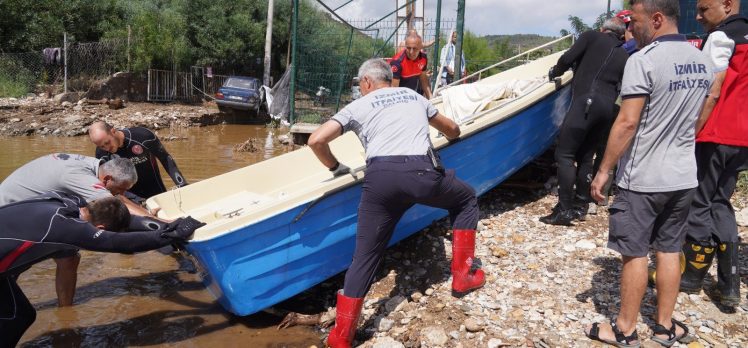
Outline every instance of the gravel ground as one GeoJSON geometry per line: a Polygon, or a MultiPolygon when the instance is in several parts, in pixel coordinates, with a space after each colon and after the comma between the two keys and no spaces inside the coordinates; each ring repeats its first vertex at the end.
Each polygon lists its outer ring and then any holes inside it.
{"type": "MultiPolygon", "coordinates": [[[[543,190],[508,188],[501,186],[480,199],[482,215],[477,252],[487,276],[487,286],[460,299],[451,296],[449,261],[451,257],[451,237],[446,220],[438,221],[424,231],[404,241],[388,251],[382,272],[367,296],[357,336],[359,347],[393,348],[400,347],[568,347],[603,346],[586,338],[582,329],[592,322],[608,320],[615,315],[620,301],[619,284],[620,266],[619,255],[606,248],[608,215],[605,209],[572,227],[549,226],[538,221],[555,205],[556,198],[543,190]]],[[[744,297],[741,306],[733,309],[721,308],[705,293],[697,295],[680,294],[674,317],[688,324],[692,334],[684,343],[677,343],[674,347],[748,347],[748,306],[744,297]]],[[[642,322],[637,328],[644,347],[660,347],[649,339],[652,333],[649,328],[655,309],[655,295],[650,287],[645,297],[641,311],[642,322]]],[[[747,291],[748,249],[744,247],[740,254],[743,298],[747,291]]],[[[323,285],[327,305],[332,304],[331,290],[342,285],[339,277],[323,285]]],[[[734,199],[738,209],[746,206],[746,195],[740,195],[734,199]]],[[[740,232],[744,241],[748,235],[748,229],[743,227],[740,232]]],[[[711,277],[716,275],[716,266],[710,270],[711,277]]]]}

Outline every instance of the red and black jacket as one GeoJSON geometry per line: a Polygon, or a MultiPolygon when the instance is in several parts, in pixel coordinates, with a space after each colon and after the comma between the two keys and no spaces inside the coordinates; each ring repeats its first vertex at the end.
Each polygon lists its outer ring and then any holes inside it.
{"type": "Polygon", "coordinates": [[[697,136],[696,142],[706,142],[743,147],[748,146],[748,108],[745,103],[748,98],[748,18],[740,15],[734,15],[729,17],[712,31],[702,45],[702,49],[708,41],[711,34],[717,31],[722,31],[729,38],[735,42],[734,50],[727,69],[725,78],[721,87],[720,96],[712,112],[704,126],[697,136]]]}

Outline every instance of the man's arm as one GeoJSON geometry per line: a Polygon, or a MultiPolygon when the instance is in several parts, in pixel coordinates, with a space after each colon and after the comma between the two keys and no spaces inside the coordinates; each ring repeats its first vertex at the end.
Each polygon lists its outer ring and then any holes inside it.
{"type": "Polygon", "coordinates": [[[393,78],[391,82],[391,87],[399,87],[399,85],[400,79],[398,78],[393,78]]]}
{"type": "Polygon", "coordinates": [[[599,202],[605,199],[602,190],[610,175],[612,170],[625,151],[628,149],[634,136],[640,121],[642,111],[645,105],[648,96],[636,96],[623,99],[620,111],[611,129],[604,157],[601,163],[598,171],[591,186],[591,192],[592,198],[599,202]]]}
{"type": "Polygon", "coordinates": [[[590,40],[591,35],[595,35],[593,31],[588,31],[581,34],[574,44],[558,59],[557,64],[553,68],[551,72],[552,78],[554,78],[563,75],[583,54],[587,48],[588,41],[590,40]]]}
{"type": "Polygon", "coordinates": [[[429,124],[436,129],[445,135],[447,139],[452,140],[458,138],[461,133],[459,126],[453,121],[440,113],[438,113],[429,120],[429,124]]]}
{"type": "Polygon", "coordinates": [[[428,73],[424,70],[420,75],[419,77],[422,88],[424,92],[424,96],[427,100],[432,98],[431,90],[428,73]]]}
{"type": "Polygon", "coordinates": [[[147,210],[140,205],[134,202],[123,195],[118,195],[117,198],[124,203],[128,210],[132,215],[144,216],[156,219],[161,221],[165,221],[153,215],[147,210]]]}
{"type": "Polygon", "coordinates": [[[308,140],[308,144],[314,153],[323,165],[330,169],[334,168],[339,162],[332,153],[329,146],[329,142],[340,136],[342,133],[342,126],[337,121],[331,120],[326,122],[313,132],[308,140]]]}
{"type": "Polygon", "coordinates": [[[113,232],[99,229],[87,222],[76,218],[69,217],[65,217],[58,215],[53,222],[45,242],[63,243],[94,251],[109,252],[131,253],[152,250],[168,245],[173,241],[169,238],[161,238],[162,231],[124,232],[113,232]]]}
{"type": "Polygon", "coordinates": [[[706,123],[714,108],[720,96],[721,90],[722,85],[724,81],[726,75],[726,71],[722,71],[715,74],[715,78],[709,93],[706,98],[703,105],[698,120],[697,118],[696,126],[695,130],[697,135],[701,131],[703,127],[706,123]]]}
{"type": "Polygon", "coordinates": [[[149,131],[151,138],[143,142],[147,146],[149,151],[156,156],[164,168],[177,186],[180,187],[187,185],[187,183],[177,166],[174,160],[166,150],[162,143],[154,133],[149,131]]]}

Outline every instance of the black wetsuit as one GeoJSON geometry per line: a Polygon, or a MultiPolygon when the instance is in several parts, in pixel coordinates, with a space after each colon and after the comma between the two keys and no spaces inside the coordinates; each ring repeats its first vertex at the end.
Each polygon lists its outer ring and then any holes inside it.
{"type": "Polygon", "coordinates": [[[0,295],[0,347],[14,347],[27,328],[34,322],[36,315],[35,310],[16,283],[17,276],[35,264],[62,252],[67,252],[81,248],[96,251],[130,253],[151,250],[170,244],[173,240],[161,236],[163,231],[132,232],[120,233],[101,230],[89,223],[80,219],[80,208],[87,204],[80,196],[54,191],[28,200],[13,203],[0,207],[0,295]]]}
{"type": "Polygon", "coordinates": [[[96,158],[101,158],[107,160],[115,156],[131,159],[136,168],[138,177],[137,182],[128,192],[136,195],[143,199],[165,192],[166,188],[161,178],[160,173],[156,159],[160,161],[178,188],[187,184],[178,168],[174,160],[166,150],[156,135],[151,131],[146,128],[140,127],[133,127],[121,129],[125,136],[123,144],[113,155],[101,149],[96,149],[96,158]]]}
{"type": "Polygon", "coordinates": [[[594,31],[584,32],[571,48],[559,58],[558,62],[550,74],[551,78],[559,76],[571,67],[576,67],[572,83],[573,95],[572,102],[561,127],[555,155],[558,166],[559,194],[559,204],[562,209],[571,209],[573,204],[576,179],[576,193],[583,201],[590,201],[589,192],[593,173],[592,166],[594,154],[607,140],[610,129],[618,111],[618,107],[615,103],[619,93],[619,87],[628,55],[621,46],[623,42],[613,34],[594,31]]]}

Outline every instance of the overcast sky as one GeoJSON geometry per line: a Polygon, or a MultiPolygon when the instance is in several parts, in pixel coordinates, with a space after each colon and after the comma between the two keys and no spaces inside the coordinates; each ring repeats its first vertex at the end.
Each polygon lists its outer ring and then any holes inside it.
{"type": "MultiPolygon", "coordinates": [[[[574,15],[580,17],[588,24],[592,24],[599,14],[604,13],[607,7],[607,0],[465,0],[466,5],[465,18],[465,28],[479,35],[504,34],[520,34],[529,33],[554,36],[558,36],[561,29],[569,29],[568,15],[574,15]]],[[[348,19],[362,19],[379,18],[396,9],[396,0],[355,0],[338,11],[341,17],[348,19]]],[[[457,0],[442,0],[442,11],[441,15],[443,19],[456,19],[457,0]]],[[[436,0],[425,0],[426,18],[436,18],[436,0]]],[[[349,0],[324,0],[323,2],[333,9],[341,5],[349,0]]],[[[611,0],[611,9],[620,9],[622,5],[622,0],[611,0]]]]}

